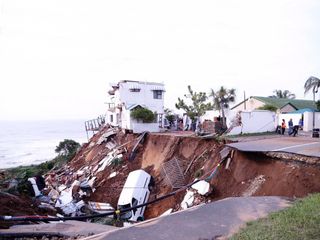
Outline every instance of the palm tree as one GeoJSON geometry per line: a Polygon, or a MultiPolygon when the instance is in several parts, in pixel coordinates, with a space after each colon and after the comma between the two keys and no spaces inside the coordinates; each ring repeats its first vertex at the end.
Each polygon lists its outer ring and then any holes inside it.
{"type": "MultiPolygon", "coordinates": [[[[320,79],[316,77],[312,76],[310,76],[305,83],[304,87],[305,91],[305,94],[311,90],[312,88],[313,97],[313,101],[316,106],[315,97],[315,95],[320,87],[320,79]]],[[[315,126],[315,111],[313,111],[313,129],[315,126]]]]}
{"type": "Polygon", "coordinates": [[[272,92],[275,94],[269,97],[274,98],[289,99],[294,99],[296,97],[294,93],[292,93],[288,90],[277,90],[277,89],[272,92]]]}
{"type": "Polygon", "coordinates": [[[312,77],[309,77],[305,83],[304,88],[305,90],[305,94],[311,90],[312,89],[313,94],[317,93],[319,88],[320,88],[320,79],[316,77],[310,76],[312,77]]]}
{"type": "Polygon", "coordinates": [[[236,89],[227,89],[222,86],[221,86],[219,90],[215,92],[212,88],[209,96],[213,98],[213,108],[220,111],[222,116],[222,121],[223,127],[226,127],[225,117],[225,113],[224,110],[229,108],[229,104],[235,101],[235,95],[236,97],[235,90],[236,89]]]}

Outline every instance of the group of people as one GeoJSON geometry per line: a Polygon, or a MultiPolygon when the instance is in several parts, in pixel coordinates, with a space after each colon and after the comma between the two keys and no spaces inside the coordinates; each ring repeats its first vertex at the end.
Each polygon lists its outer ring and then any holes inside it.
{"type": "MultiPolygon", "coordinates": [[[[296,134],[297,134],[300,127],[300,123],[299,121],[299,125],[293,125],[293,122],[291,117],[290,120],[288,122],[288,126],[289,128],[288,133],[289,137],[291,135],[296,136],[296,134]]],[[[281,128],[281,134],[284,135],[285,131],[286,127],[287,128],[286,124],[285,119],[282,119],[281,128]]]]}

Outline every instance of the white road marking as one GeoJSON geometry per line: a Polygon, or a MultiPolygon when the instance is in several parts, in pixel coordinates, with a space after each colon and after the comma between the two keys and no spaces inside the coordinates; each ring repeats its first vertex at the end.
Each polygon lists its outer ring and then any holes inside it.
{"type": "Polygon", "coordinates": [[[303,144],[292,146],[287,147],[271,150],[274,151],[280,151],[292,148],[300,147],[305,146],[316,144],[320,144],[320,142],[312,142],[310,143],[303,144]]]}

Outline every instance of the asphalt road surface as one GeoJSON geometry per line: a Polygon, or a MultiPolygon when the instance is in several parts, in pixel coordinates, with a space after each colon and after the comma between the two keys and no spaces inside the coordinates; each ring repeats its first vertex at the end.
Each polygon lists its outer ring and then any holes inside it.
{"type": "Polygon", "coordinates": [[[320,157],[320,138],[292,137],[279,137],[277,138],[272,138],[250,141],[227,144],[227,146],[237,149],[240,151],[249,152],[284,152],[304,155],[314,157],[320,157]]]}
{"type": "Polygon", "coordinates": [[[109,240],[138,239],[167,240],[169,239],[184,240],[214,239],[220,236],[230,236],[239,230],[240,227],[245,225],[246,222],[267,216],[271,212],[278,211],[286,207],[290,206],[290,202],[282,197],[244,197],[228,198],[207,204],[202,205],[172,214],[147,221],[122,229],[100,234],[86,238],[86,240],[109,240]]]}

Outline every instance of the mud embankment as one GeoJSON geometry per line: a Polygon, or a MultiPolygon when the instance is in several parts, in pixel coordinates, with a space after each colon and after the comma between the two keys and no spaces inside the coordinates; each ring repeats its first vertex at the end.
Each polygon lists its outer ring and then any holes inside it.
{"type": "Polygon", "coordinates": [[[320,169],[317,165],[294,161],[291,161],[286,158],[274,158],[262,153],[245,153],[237,151],[234,156],[229,168],[221,170],[216,178],[211,181],[215,190],[211,197],[214,199],[220,199],[232,196],[244,196],[248,195],[257,196],[276,196],[299,197],[303,197],[309,194],[309,193],[320,192],[320,169]]]}
{"type": "MultiPolygon", "coordinates": [[[[103,134],[110,130],[106,128],[93,136],[88,144],[85,144],[70,163],[62,169],[54,170],[58,174],[63,175],[67,173],[72,175],[80,171],[89,171],[91,176],[96,178],[93,185],[95,191],[88,197],[83,200],[110,203],[115,209],[123,186],[129,173],[134,170],[143,168],[155,178],[155,186],[150,195],[150,200],[164,195],[174,190],[173,182],[167,176],[175,178],[177,174],[168,174],[164,169],[165,164],[173,160],[177,163],[184,185],[192,182],[197,178],[202,178],[211,172],[220,160],[220,152],[224,147],[223,143],[210,139],[205,140],[197,137],[179,136],[167,134],[148,134],[144,140],[137,146],[137,153],[134,159],[129,160],[130,153],[136,144],[138,136],[131,134],[125,134],[119,131],[113,136],[103,140],[103,134]],[[110,165],[101,171],[95,169],[111,150],[110,147],[111,141],[114,146],[121,147],[122,160],[110,165]]],[[[315,164],[319,159],[297,161],[297,156],[293,156],[292,160],[287,156],[253,153],[246,153],[235,151],[227,169],[225,160],[216,175],[211,181],[212,192],[207,196],[200,199],[197,203],[212,201],[228,197],[243,196],[272,196],[302,197],[314,192],[320,192],[320,167],[315,164]]],[[[145,219],[156,217],[171,208],[178,210],[185,193],[184,191],[179,194],[147,207],[145,214],[145,219]]],[[[15,211],[1,211],[1,215],[16,215],[31,214],[31,212],[23,211],[23,207],[15,211]]],[[[32,209],[30,202],[22,201],[26,204],[24,209],[32,209]]]]}

